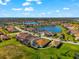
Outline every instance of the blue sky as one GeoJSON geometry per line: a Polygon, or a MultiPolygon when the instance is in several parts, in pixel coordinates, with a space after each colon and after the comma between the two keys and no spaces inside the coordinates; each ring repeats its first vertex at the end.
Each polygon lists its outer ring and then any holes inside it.
{"type": "Polygon", "coordinates": [[[0,0],[0,17],[79,17],[79,0],[0,0]]]}

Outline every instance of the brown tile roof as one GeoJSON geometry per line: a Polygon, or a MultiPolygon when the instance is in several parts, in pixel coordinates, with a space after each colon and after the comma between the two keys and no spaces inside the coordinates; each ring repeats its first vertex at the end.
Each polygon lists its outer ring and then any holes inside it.
{"type": "Polygon", "coordinates": [[[11,32],[13,32],[15,30],[14,26],[10,25],[9,26],[8,25],[6,29],[11,32]]]}
{"type": "Polygon", "coordinates": [[[17,35],[17,36],[23,39],[25,39],[30,35],[26,33],[20,33],[18,34],[17,35]]]}
{"type": "Polygon", "coordinates": [[[44,45],[49,42],[48,40],[44,39],[38,39],[37,41],[36,39],[36,44],[39,45],[43,46],[44,45]]]}

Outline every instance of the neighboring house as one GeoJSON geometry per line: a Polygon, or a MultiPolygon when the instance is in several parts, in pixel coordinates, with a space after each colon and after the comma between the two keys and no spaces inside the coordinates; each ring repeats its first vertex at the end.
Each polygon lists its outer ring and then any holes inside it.
{"type": "Polygon", "coordinates": [[[20,33],[16,35],[16,39],[20,41],[22,41],[26,39],[28,35],[29,37],[29,34],[27,33],[20,33]]]}
{"type": "Polygon", "coordinates": [[[26,28],[23,30],[30,31],[34,31],[36,29],[34,28],[26,28]]]}
{"type": "Polygon", "coordinates": [[[10,39],[8,35],[0,35],[0,39],[3,40],[9,40],[10,39]]]}
{"type": "Polygon", "coordinates": [[[79,40],[79,32],[77,33],[74,34],[76,40],[79,40]]]}
{"type": "Polygon", "coordinates": [[[53,47],[59,48],[60,47],[62,43],[61,43],[60,39],[52,39],[54,40],[50,42],[52,43],[48,44],[53,47]]]}
{"type": "Polygon", "coordinates": [[[42,36],[44,36],[44,35],[48,37],[50,37],[54,35],[55,34],[47,31],[37,31],[37,35],[38,34],[42,36]]]}
{"type": "Polygon", "coordinates": [[[0,26],[0,30],[2,30],[4,28],[0,26]]]}
{"type": "Polygon", "coordinates": [[[16,35],[16,39],[26,45],[28,45],[31,41],[32,40],[39,38],[34,36],[33,36],[27,33],[20,33],[16,35]]]}
{"type": "Polygon", "coordinates": [[[0,35],[3,35],[5,33],[1,32],[0,31],[0,35]]]}
{"type": "Polygon", "coordinates": [[[55,34],[47,31],[44,32],[45,36],[50,37],[54,35],[55,34]]]}
{"type": "Polygon", "coordinates": [[[17,30],[13,27],[15,26],[10,25],[6,27],[7,31],[10,32],[15,32],[17,30]]]}
{"type": "Polygon", "coordinates": [[[79,37],[75,37],[75,40],[79,40],[79,37]]]}
{"type": "Polygon", "coordinates": [[[56,23],[55,21],[51,23],[51,25],[56,26],[57,22],[56,23]]]}

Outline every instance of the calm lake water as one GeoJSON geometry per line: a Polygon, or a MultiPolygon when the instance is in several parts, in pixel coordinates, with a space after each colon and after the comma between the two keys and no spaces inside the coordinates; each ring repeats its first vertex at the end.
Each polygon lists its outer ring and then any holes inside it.
{"type": "Polygon", "coordinates": [[[41,27],[37,29],[40,30],[44,30],[50,32],[57,33],[62,31],[62,29],[58,26],[44,26],[46,27],[41,27]]]}

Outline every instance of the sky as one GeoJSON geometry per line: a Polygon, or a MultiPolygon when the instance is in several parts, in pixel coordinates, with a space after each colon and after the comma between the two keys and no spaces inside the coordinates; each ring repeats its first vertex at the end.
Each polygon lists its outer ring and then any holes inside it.
{"type": "Polygon", "coordinates": [[[24,18],[29,17],[79,17],[79,0],[0,0],[0,17],[26,17],[24,18]]]}

